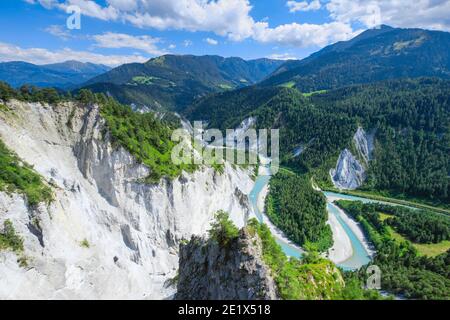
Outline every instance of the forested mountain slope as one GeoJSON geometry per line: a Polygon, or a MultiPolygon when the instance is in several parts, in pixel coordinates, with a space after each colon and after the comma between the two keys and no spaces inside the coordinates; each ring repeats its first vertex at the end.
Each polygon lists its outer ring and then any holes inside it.
{"type": "Polygon", "coordinates": [[[262,59],[246,61],[240,58],[225,58],[217,56],[165,55],[151,60],[143,64],[137,63],[123,65],[114,69],[87,82],[85,86],[96,92],[107,92],[122,102],[154,108],[163,108],[175,110],[182,110],[197,98],[209,93],[218,92],[250,85],[260,81],[277,69],[284,62],[270,59],[262,59]]]}
{"type": "Polygon", "coordinates": [[[450,33],[417,29],[400,29],[383,26],[379,29],[368,30],[351,40],[331,45],[303,60],[287,62],[282,66],[270,77],[261,84],[265,86],[275,86],[280,85],[298,88],[302,92],[311,92],[319,90],[339,88],[345,86],[396,78],[429,76],[445,78],[450,78],[450,33]]]}
{"type": "Polygon", "coordinates": [[[352,140],[359,127],[375,132],[375,149],[368,173],[368,178],[364,187],[373,190],[387,190],[393,193],[435,199],[449,203],[450,149],[450,81],[425,78],[413,80],[403,79],[349,87],[310,96],[305,96],[295,89],[283,88],[270,89],[250,88],[212,96],[195,105],[187,114],[192,120],[197,120],[201,116],[212,125],[223,129],[237,124],[246,118],[253,117],[257,119],[256,126],[260,128],[279,128],[282,162],[302,173],[314,172],[318,181],[329,181],[329,169],[334,167],[340,152],[345,148],[352,148],[352,140]],[[302,150],[294,157],[294,148],[302,150]],[[266,94],[263,100],[262,91],[266,94]]]}

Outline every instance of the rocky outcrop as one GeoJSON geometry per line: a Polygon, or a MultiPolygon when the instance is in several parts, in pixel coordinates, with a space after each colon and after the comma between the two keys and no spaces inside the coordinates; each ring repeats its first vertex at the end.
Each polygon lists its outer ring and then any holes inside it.
{"type": "Polygon", "coordinates": [[[217,242],[194,236],[189,243],[180,246],[180,264],[178,280],[178,291],[175,299],[210,300],[260,300],[277,299],[277,293],[276,286],[269,269],[262,260],[262,247],[261,240],[256,234],[252,235],[245,228],[240,231],[240,236],[226,246],[220,246],[217,242]]]}
{"type": "MultiPolygon", "coordinates": [[[[234,133],[230,135],[227,133],[225,144],[228,146],[234,146],[237,148],[243,148],[245,144],[247,149],[247,144],[245,141],[247,133],[248,135],[248,130],[254,127],[256,123],[256,117],[249,117],[241,122],[239,126],[234,129],[234,133]]],[[[257,141],[251,141],[248,146],[249,150],[256,152],[258,147],[257,141]]]]}
{"type": "Polygon", "coordinates": [[[375,130],[368,134],[360,127],[359,127],[353,138],[353,144],[357,152],[357,156],[353,155],[351,151],[348,149],[343,150],[340,155],[335,169],[330,170],[330,175],[334,186],[340,189],[354,190],[360,187],[365,181],[367,177],[366,171],[373,156],[375,130]]]}
{"type": "Polygon", "coordinates": [[[346,148],[340,155],[337,164],[336,169],[332,169],[330,173],[332,178],[333,183],[337,188],[342,189],[347,189],[352,190],[356,189],[362,185],[366,178],[366,173],[364,168],[357,158],[346,148]]]}
{"type": "Polygon", "coordinates": [[[55,106],[13,101],[7,104],[12,111],[6,114],[0,112],[0,136],[7,146],[27,162],[53,186],[55,201],[48,207],[43,205],[34,209],[28,208],[20,195],[0,192],[0,225],[8,218],[12,221],[18,234],[23,237],[28,267],[18,266],[16,254],[9,252],[0,252],[0,298],[36,299],[108,299],[123,298],[127,299],[170,298],[176,290],[164,285],[166,280],[174,276],[178,267],[178,247],[181,239],[204,234],[217,210],[227,210],[236,225],[243,226],[251,210],[247,196],[253,186],[251,170],[246,171],[226,165],[223,173],[219,174],[210,168],[203,168],[192,174],[184,174],[174,181],[162,180],[158,185],[149,185],[139,182],[149,174],[149,169],[139,163],[123,148],[113,147],[97,106],[80,107],[71,103],[55,106]],[[39,233],[32,232],[29,225],[39,225],[39,233]]]}
{"type": "Polygon", "coordinates": [[[375,130],[373,130],[369,133],[366,133],[363,128],[359,127],[353,138],[353,142],[357,152],[362,158],[367,166],[372,159],[373,157],[374,146],[374,142],[375,130]]]}

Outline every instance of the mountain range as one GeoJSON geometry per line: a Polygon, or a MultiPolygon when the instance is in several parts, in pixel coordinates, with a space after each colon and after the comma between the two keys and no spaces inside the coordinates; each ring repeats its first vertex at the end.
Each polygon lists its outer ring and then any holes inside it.
{"type": "Polygon", "coordinates": [[[247,61],[240,58],[224,58],[219,56],[166,55],[149,60],[142,64],[138,63],[126,64],[94,78],[85,83],[83,87],[90,89],[95,92],[106,92],[124,103],[153,108],[162,108],[174,110],[182,110],[191,104],[196,99],[212,93],[225,91],[251,85],[257,83],[265,78],[282,65],[284,61],[265,59],[251,60],[247,61]]]}
{"type": "Polygon", "coordinates": [[[302,60],[283,61],[267,59],[245,60],[233,57],[180,55],[166,55],[154,58],[144,63],[125,64],[112,69],[106,66],[74,61],[39,66],[24,62],[10,62],[0,63],[0,80],[7,82],[15,88],[23,84],[30,84],[42,87],[55,87],[72,90],[82,88],[88,88],[95,92],[107,93],[123,103],[134,105],[142,109],[160,109],[182,111],[208,95],[256,85],[263,87],[284,87],[295,88],[304,93],[340,88],[350,85],[368,83],[389,79],[403,78],[428,77],[450,78],[450,33],[417,29],[400,29],[383,25],[379,28],[367,30],[350,40],[332,44],[302,60]]]}
{"type": "MultiPolygon", "coordinates": [[[[449,259],[450,255],[450,117],[449,33],[412,29],[396,29],[385,26],[364,32],[350,41],[336,43],[300,61],[246,60],[213,56],[162,56],[141,64],[127,64],[111,70],[72,61],[55,65],[37,66],[19,62],[4,64],[4,76],[16,87],[25,82],[69,88],[73,94],[51,89],[15,89],[0,81],[0,262],[0,299],[281,299],[292,300],[321,299],[354,300],[391,298],[446,300],[450,295],[449,259]],[[209,148],[190,149],[188,140],[177,145],[172,137],[181,119],[206,121],[208,128],[237,129],[279,129],[280,172],[265,170],[265,164],[242,165],[227,161],[210,165],[178,163],[172,157],[182,150],[184,155],[208,155],[209,148]],[[381,291],[369,289],[367,278],[373,265],[381,271],[381,291]],[[259,175],[271,171],[271,177],[259,175]],[[105,94],[95,94],[85,88],[105,94]]],[[[271,159],[275,148],[273,131],[269,130],[271,159]]]]}
{"type": "Polygon", "coordinates": [[[449,202],[450,186],[447,176],[450,172],[449,118],[450,50],[450,33],[413,29],[396,29],[385,26],[362,33],[352,40],[331,45],[303,60],[286,62],[270,76],[258,84],[236,90],[214,94],[197,100],[181,113],[191,121],[202,120],[207,122],[210,128],[235,128],[251,119],[255,128],[280,128],[280,145],[283,164],[303,174],[314,175],[321,188],[331,188],[339,186],[340,177],[355,188],[361,188],[374,192],[382,192],[397,197],[414,197],[441,204],[449,202]],[[371,164],[359,162],[357,149],[352,141],[357,140],[363,131],[368,133],[364,140],[374,149],[374,160],[371,164]],[[344,168],[361,168],[353,171],[338,172],[344,168]]]}
{"type": "Polygon", "coordinates": [[[21,61],[7,62],[0,63],[0,80],[8,83],[15,88],[25,84],[41,87],[54,87],[62,89],[70,89],[102,73],[109,71],[111,68],[104,65],[89,63],[84,63],[72,60],[60,63],[41,65],[37,65],[21,61]]]}
{"type": "Polygon", "coordinates": [[[277,86],[294,87],[303,92],[308,92],[331,89],[356,84],[368,83],[388,79],[427,76],[431,77],[450,78],[450,33],[417,29],[404,29],[381,26],[380,28],[367,30],[350,41],[341,42],[328,46],[307,58],[300,61],[289,61],[284,64],[267,79],[260,84],[264,86],[277,86]]]}

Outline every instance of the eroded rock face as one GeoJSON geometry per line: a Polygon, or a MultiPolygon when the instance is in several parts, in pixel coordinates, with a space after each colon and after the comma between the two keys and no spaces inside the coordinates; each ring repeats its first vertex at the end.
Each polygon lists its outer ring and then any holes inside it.
{"type": "MultiPolygon", "coordinates": [[[[224,138],[226,138],[225,143],[228,146],[234,146],[237,148],[243,148],[245,144],[246,135],[248,134],[248,130],[255,126],[256,121],[256,117],[251,117],[242,121],[240,125],[236,128],[235,127],[234,132],[232,135],[228,135],[224,138]]],[[[249,147],[249,149],[253,151],[257,151],[257,142],[255,141],[251,141],[249,147]]]]}
{"type": "Polygon", "coordinates": [[[28,208],[20,195],[0,193],[0,225],[8,218],[12,221],[18,234],[24,238],[25,252],[29,266],[25,268],[18,266],[16,254],[9,252],[0,252],[0,298],[37,299],[124,299],[170,298],[176,290],[164,285],[166,280],[174,276],[178,267],[178,248],[181,239],[204,234],[217,210],[227,210],[236,225],[243,226],[251,210],[247,196],[253,186],[250,172],[226,166],[223,175],[208,167],[191,174],[186,174],[173,181],[162,180],[158,185],[148,185],[139,182],[149,174],[149,169],[138,163],[124,148],[113,148],[97,106],[79,107],[70,103],[58,106],[53,106],[13,101],[7,104],[14,112],[9,115],[0,114],[0,138],[21,158],[34,166],[35,170],[54,186],[55,200],[49,207],[43,205],[35,209],[28,208]],[[28,227],[39,220],[39,232],[28,227]],[[80,244],[85,240],[89,243],[89,248],[80,244]]]}
{"type": "Polygon", "coordinates": [[[260,300],[277,299],[276,286],[269,269],[262,260],[262,248],[261,241],[257,235],[251,235],[245,228],[240,231],[239,237],[226,246],[221,246],[212,240],[206,240],[200,237],[193,237],[189,243],[180,246],[180,260],[177,299],[208,300],[215,299],[226,300],[260,300]]]}
{"type": "Polygon", "coordinates": [[[366,133],[363,128],[359,127],[353,138],[353,141],[357,151],[361,156],[365,162],[366,165],[368,165],[370,160],[371,161],[373,157],[374,145],[374,138],[375,132],[373,129],[370,133],[366,133]]]}
{"type": "Polygon", "coordinates": [[[374,146],[374,137],[375,133],[373,130],[369,135],[360,127],[359,127],[353,138],[353,143],[357,153],[358,157],[352,154],[350,150],[346,149],[341,152],[335,169],[331,169],[330,173],[334,186],[340,189],[354,190],[360,187],[365,181],[367,177],[366,171],[373,156],[374,146]]]}
{"type": "Polygon", "coordinates": [[[337,163],[337,167],[330,172],[333,182],[336,187],[340,189],[345,189],[354,190],[362,185],[366,178],[366,173],[364,168],[360,162],[353,155],[348,149],[345,149],[340,155],[337,163]]]}

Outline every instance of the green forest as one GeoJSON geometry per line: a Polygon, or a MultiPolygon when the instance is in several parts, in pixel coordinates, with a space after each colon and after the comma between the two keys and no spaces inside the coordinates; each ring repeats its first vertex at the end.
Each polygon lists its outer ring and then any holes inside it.
{"type": "Polygon", "coordinates": [[[326,200],[323,194],[314,190],[311,185],[310,181],[304,177],[281,171],[271,179],[270,186],[270,191],[266,199],[266,211],[271,221],[285,233],[288,238],[303,247],[313,250],[324,252],[333,245],[332,232],[330,227],[326,223],[328,219],[328,214],[326,208],[326,200]]]}
{"type": "MultiPolygon", "coordinates": [[[[379,266],[382,272],[381,282],[382,289],[394,294],[410,299],[448,299],[450,295],[450,250],[445,253],[433,258],[419,255],[410,241],[399,241],[393,238],[389,228],[391,224],[390,219],[382,221],[380,212],[388,212],[401,221],[405,221],[404,215],[407,211],[394,207],[384,205],[366,204],[359,202],[340,200],[336,204],[360,222],[366,234],[375,247],[377,252],[371,264],[379,266]]],[[[429,237],[441,238],[443,231],[437,227],[437,216],[433,213],[422,212],[421,222],[423,233],[429,237]]],[[[406,236],[413,234],[418,225],[412,225],[405,232],[406,236]]],[[[362,279],[365,275],[366,268],[362,268],[358,274],[362,279]]],[[[447,219],[445,232],[448,237],[448,216],[441,219],[447,219]]]]}
{"type": "Polygon", "coordinates": [[[413,242],[420,243],[438,243],[450,239],[450,217],[430,211],[413,209],[400,206],[395,206],[375,203],[365,204],[358,202],[348,203],[343,201],[338,203],[345,207],[345,211],[354,217],[358,217],[360,212],[364,212],[364,217],[373,225],[379,229],[383,228],[383,224],[391,226],[398,232],[413,242]],[[380,216],[381,213],[388,217],[381,222],[380,216]]]}
{"type": "Polygon", "coordinates": [[[212,96],[198,103],[188,110],[186,115],[193,120],[202,115],[211,125],[221,128],[237,126],[243,119],[253,116],[257,118],[257,128],[280,128],[280,148],[282,164],[297,172],[313,174],[316,181],[323,187],[330,187],[331,183],[328,172],[334,166],[342,149],[352,147],[352,138],[359,126],[363,127],[367,131],[376,130],[374,159],[370,163],[367,181],[362,190],[382,192],[394,197],[405,198],[425,199],[436,204],[446,205],[450,203],[450,81],[437,79],[421,78],[415,79],[390,80],[366,85],[357,85],[307,96],[292,88],[264,88],[253,87],[212,96]],[[292,152],[300,146],[303,153],[295,157],[292,152]]]}

